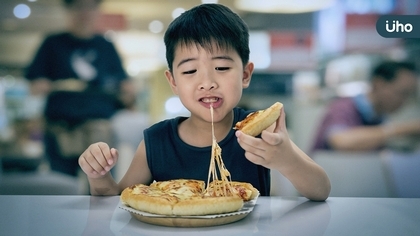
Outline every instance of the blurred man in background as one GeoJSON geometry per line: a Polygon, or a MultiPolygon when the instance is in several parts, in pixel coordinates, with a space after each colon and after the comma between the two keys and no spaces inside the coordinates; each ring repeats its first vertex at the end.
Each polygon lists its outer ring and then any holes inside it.
{"type": "MultiPolygon", "coordinates": [[[[102,0],[62,0],[68,15],[68,26],[66,31],[49,35],[44,39],[33,60],[27,69],[25,76],[31,83],[31,90],[33,94],[40,94],[48,97],[45,106],[46,130],[44,139],[46,155],[52,170],[75,176],[79,169],[77,158],[84,149],[82,139],[90,138],[93,132],[86,134],[86,129],[108,131],[110,124],[105,123],[90,123],[86,127],[86,122],[99,119],[107,120],[119,109],[123,107],[123,100],[119,99],[123,93],[135,93],[134,87],[123,69],[121,60],[113,44],[100,35],[96,33],[95,28],[99,14],[99,5],[102,0]],[[85,130],[80,129],[84,125],[85,130]]],[[[91,143],[92,139],[85,142],[91,143]]]]}
{"type": "Polygon", "coordinates": [[[417,77],[415,65],[409,62],[403,62],[385,61],[378,65],[373,71],[371,78],[371,89],[367,94],[363,94],[353,97],[340,98],[332,102],[329,106],[316,134],[312,150],[366,151],[378,150],[384,147],[390,138],[408,135],[420,135],[420,119],[402,123],[393,123],[385,122],[387,115],[392,114],[405,104],[405,102],[417,91],[417,77]]]}

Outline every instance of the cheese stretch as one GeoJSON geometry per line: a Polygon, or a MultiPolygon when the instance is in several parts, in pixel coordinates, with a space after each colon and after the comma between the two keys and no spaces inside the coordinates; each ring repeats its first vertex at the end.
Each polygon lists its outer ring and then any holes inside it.
{"type": "Polygon", "coordinates": [[[212,127],[212,148],[210,161],[210,165],[208,174],[207,189],[209,188],[209,184],[211,180],[216,181],[220,180],[222,182],[220,188],[215,188],[215,196],[228,196],[228,189],[231,194],[234,193],[231,183],[231,178],[230,173],[225,166],[222,159],[222,150],[220,146],[219,146],[215,137],[214,130],[214,117],[213,106],[210,106],[211,119],[212,127]],[[219,170],[220,175],[220,179],[219,178],[217,170],[219,170]]]}

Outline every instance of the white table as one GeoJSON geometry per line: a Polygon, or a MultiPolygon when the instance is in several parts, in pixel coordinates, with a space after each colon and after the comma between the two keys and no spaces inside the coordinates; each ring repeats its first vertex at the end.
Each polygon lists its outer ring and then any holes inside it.
{"type": "Polygon", "coordinates": [[[0,195],[0,235],[10,236],[35,235],[103,235],[168,235],[172,236],[181,235],[219,236],[230,235],[379,235],[420,235],[420,226],[419,222],[420,210],[420,198],[347,198],[331,197],[325,202],[313,202],[301,197],[292,198],[280,197],[260,197],[252,213],[240,221],[225,225],[196,228],[178,228],[152,225],[141,222],[134,218],[126,211],[119,208],[119,197],[96,197],[76,195],[69,196],[37,195],[0,195]]]}

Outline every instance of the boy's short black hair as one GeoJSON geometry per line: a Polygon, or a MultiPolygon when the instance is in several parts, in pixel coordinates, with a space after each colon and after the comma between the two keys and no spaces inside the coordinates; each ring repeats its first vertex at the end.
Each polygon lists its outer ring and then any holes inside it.
{"type": "Polygon", "coordinates": [[[394,61],[384,61],[379,64],[373,69],[372,78],[380,78],[385,81],[392,82],[395,78],[400,70],[407,70],[416,73],[416,68],[414,63],[407,61],[398,62],[394,61]]]}
{"type": "Polygon", "coordinates": [[[243,65],[247,64],[249,60],[249,36],[248,27],[244,21],[235,13],[225,6],[218,4],[201,4],[183,13],[170,24],[164,36],[164,40],[166,48],[166,58],[169,70],[173,69],[173,61],[176,47],[180,45],[199,45],[205,49],[211,51],[213,42],[220,48],[225,49],[235,49],[241,58],[243,65]]]}

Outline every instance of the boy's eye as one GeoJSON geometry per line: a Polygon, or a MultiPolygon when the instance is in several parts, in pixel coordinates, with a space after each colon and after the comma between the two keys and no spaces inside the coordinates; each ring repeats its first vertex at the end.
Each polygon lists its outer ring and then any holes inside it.
{"type": "Polygon", "coordinates": [[[215,69],[219,71],[222,71],[229,70],[229,67],[216,67],[215,69]]]}
{"type": "Polygon", "coordinates": [[[186,71],[181,74],[192,74],[196,72],[198,70],[188,70],[190,71],[186,71]]]}

